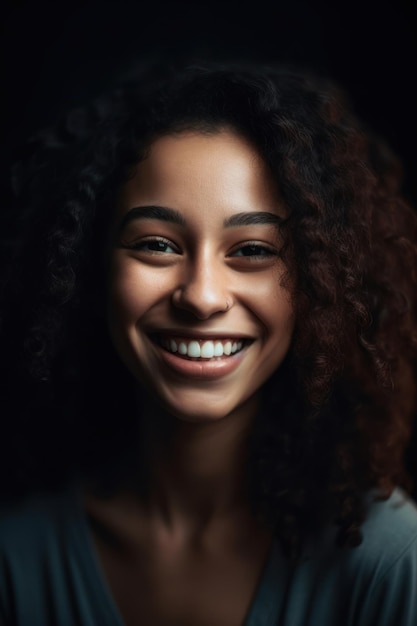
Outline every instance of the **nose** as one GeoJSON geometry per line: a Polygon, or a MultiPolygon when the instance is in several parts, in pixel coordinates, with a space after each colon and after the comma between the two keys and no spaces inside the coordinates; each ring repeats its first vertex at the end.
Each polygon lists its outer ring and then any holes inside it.
{"type": "Polygon", "coordinates": [[[232,297],[229,288],[229,283],[227,273],[227,269],[217,260],[203,259],[191,261],[185,270],[178,286],[173,293],[172,297],[172,301],[175,307],[182,310],[190,312],[192,315],[201,320],[210,318],[214,314],[227,311],[232,305],[232,297]]]}

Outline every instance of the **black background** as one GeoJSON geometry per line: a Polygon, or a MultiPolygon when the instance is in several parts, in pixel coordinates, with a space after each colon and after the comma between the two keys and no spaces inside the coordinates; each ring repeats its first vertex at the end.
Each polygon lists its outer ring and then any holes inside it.
{"type": "MultiPolygon", "coordinates": [[[[417,206],[416,148],[417,134],[417,96],[416,92],[417,26],[416,7],[404,0],[373,2],[309,2],[305,0],[195,3],[150,1],[146,2],[102,1],[70,2],[16,1],[3,4],[1,41],[2,53],[1,177],[7,177],[9,164],[26,136],[59,118],[67,109],[81,104],[111,87],[134,62],[150,58],[165,60],[185,58],[249,59],[267,62],[291,62],[326,75],[334,80],[349,93],[356,113],[373,130],[385,138],[404,163],[404,193],[417,206]]],[[[417,462],[412,462],[417,479],[417,462]]]]}
{"type": "Polygon", "coordinates": [[[41,2],[10,0],[3,9],[1,38],[4,69],[2,77],[3,109],[2,159],[7,162],[28,133],[50,123],[69,108],[80,104],[112,85],[135,60],[157,57],[163,60],[193,56],[201,58],[247,58],[264,61],[289,61],[325,74],[339,83],[350,95],[357,113],[376,132],[383,135],[405,164],[405,192],[415,204],[417,197],[416,164],[416,123],[417,99],[416,90],[417,26],[416,9],[404,0],[373,2],[368,1],[332,2],[301,0],[203,3],[107,0],[41,2]]]}

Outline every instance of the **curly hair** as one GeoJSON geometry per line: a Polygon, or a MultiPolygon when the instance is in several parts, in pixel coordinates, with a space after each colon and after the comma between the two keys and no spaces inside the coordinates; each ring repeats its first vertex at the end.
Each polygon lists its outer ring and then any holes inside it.
{"type": "Polygon", "coordinates": [[[417,218],[401,195],[401,166],[385,144],[355,118],[345,93],[330,82],[290,68],[205,64],[167,71],[158,67],[145,71],[85,107],[72,112],[55,128],[37,134],[13,169],[15,204],[4,216],[9,237],[3,249],[8,262],[2,281],[2,373],[9,389],[9,411],[13,413],[15,442],[8,454],[21,469],[21,482],[38,471],[40,481],[64,476],[57,468],[87,473],[116,459],[134,427],[130,377],[113,352],[101,311],[105,284],[102,249],[106,226],[121,186],[156,137],[191,129],[207,133],[230,127],[251,141],[270,168],[289,213],[282,226],[285,244],[281,253],[295,286],[296,323],[292,344],[285,361],[264,387],[262,412],[255,424],[248,463],[248,488],[254,510],[273,526],[287,555],[294,559],[306,534],[329,519],[337,524],[339,544],[354,546],[361,542],[360,526],[366,515],[365,496],[372,489],[380,499],[388,497],[396,484],[408,485],[403,460],[416,403],[414,375],[416,359],[417,218]],[[49,459],[41,473],[36,464],[36,454],[49,459]]]}

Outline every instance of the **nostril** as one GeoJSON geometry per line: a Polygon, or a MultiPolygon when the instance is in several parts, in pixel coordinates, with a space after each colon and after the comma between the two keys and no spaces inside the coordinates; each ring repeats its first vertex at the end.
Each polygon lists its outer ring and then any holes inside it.
{"type": "Polygon", "coordinates": [[[179,309],[189,311],[197,318],[203,320],[216,313],[223,312],[227,312],[231,308],[233,303],[231,297],[221,293],[217,294],[210,290],[205,291],[197,288],[191,284],[177,289],[172,295],[171,299],[174,306],[179,309]]]}

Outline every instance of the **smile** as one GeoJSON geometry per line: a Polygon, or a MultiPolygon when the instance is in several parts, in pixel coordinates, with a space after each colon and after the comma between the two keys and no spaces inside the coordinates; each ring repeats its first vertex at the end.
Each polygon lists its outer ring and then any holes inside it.
{"type": "Polygon", "coordinates": [[[213,359],[231,355],[241,351],[245,344],[245,340],[229,339],[221,339],[199,340],[187,338],[163,336],[159,336],[159,344],[166,350],[183,358],[196,359],[213,359]]]}
{"type": "Polygon", "coordinates": [[[214,380],[232,373],[237,369],[247,353],[247,348],[254,342],[253,338],[233,336],[228,338],[227,335],[209,338],[195,335],[183,336],[164,332],[162,333],[151,333],[149,336],[152,342],[157,348],[157,353],[163,365],[180,380],[214,380]]]}

